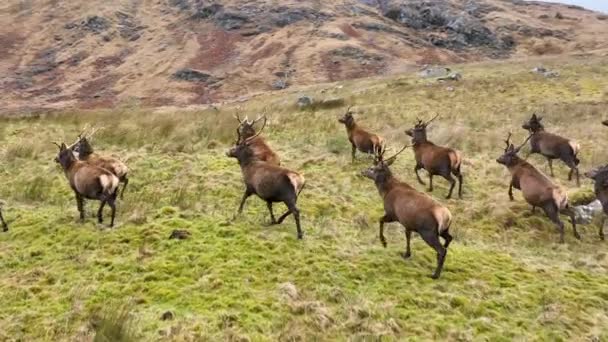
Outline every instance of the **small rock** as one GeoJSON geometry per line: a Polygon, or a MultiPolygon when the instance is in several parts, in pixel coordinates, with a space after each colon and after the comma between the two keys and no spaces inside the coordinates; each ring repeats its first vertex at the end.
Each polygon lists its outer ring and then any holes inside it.
{"type": "Polygon", "coordinates": [[[174,318],[174,314],[171,310],[164,312],[161,317],[161,320],[165,321],[169,320],[173,320],[174,318]]]}
{"type": "Polygon", "coordinates": [[[288,87],[288,82],[284,79],[277,79],[279,80],[275,80],[272,84],[272,88],[278,90],[284,89],[288,87]]]}
{"type": "Polygon", "coordinates": [[[438,78],[438,81],[458,81],[462,80],[462,76],[461,74],[456,72],[457,73],[452,73],[445,77],[442,77],[438,78]]]}
{"type": "Polygon", "coordinates": [[[279,285],[279,292],[284,296],[292,300],[294,300],[298,299],[299,294],[297,288],[294,284],[290,282],[286,282],[279,285]]]}
{"type": "Polygon", "coordinates": [[[452,92],[456,89],[455,88],[450,86],[446,88],[447,91],[452,92]]]}
{"type": "Polygon", "coordinates": [[[188,239],[191,235],[192,234],[188,231],[184,230],[173,230],[169,238],[170,239],[174,239],[183,240],[188,239]]]}
{"type": "Polygon", "coordinates": [[[580,224],[588,224],[592,222],[595,216],[603,215],[603,208],[601,203],[599,200],[595,200],[587,205],[580,205],[574,207],[575,215],[576,222],[580,224]]]}
{"type": "Polygon", "coordinates": [[[212,75],[198,70],[188,68],[184,68],[175,72],[172,76],[175,79],[192,82],[196,82],[209,84],[218,83],[221,79],[216,77],[212,75]]]}
{"type": "Polygon", "coordinates": [[[444,77],[450,74],[451,69],[443,67],[425,67],[423,70],[418,73],[418,76],[422,78],[444,77]]]}
{"type": "Polygon", "coordinates": [[[297,104],[300,109],[307,108],[313,105],[313,98],[306,95],[303,95],[298,98],[297,104]]]}

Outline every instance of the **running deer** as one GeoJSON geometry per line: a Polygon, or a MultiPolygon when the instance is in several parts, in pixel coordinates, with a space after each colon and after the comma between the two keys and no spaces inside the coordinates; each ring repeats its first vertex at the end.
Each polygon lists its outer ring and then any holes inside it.
{"type": "Polygon", "coordinates": [[[263,124],[260,130],[263,130],[266,125],[267,121],[266,115],[263,116],[251,121],[247,117],[242,121],[237,113],[235,117],[239,123],[237,130],[237,140],[234,145],[239,145],[242,141],[252,138],[249,145],[253,152],[254,157],[261,161],[264,161],[276,165],[280,165],[280,158],[270,147],[262,136],[256,135],[256,131],[254,125],[258,122],[263,119],[263,124]]]}
{"type": "MultiPolygon", "coordinates": [[[[608,165],[606,165],[585,173],[585,176],[592,179],[594,182],[594,191],[597,198],[602,205],[603,210],[606,216],[608,213],[608,165]]],[[[603,229],[604,224],[606,220],[605,216],[600,225],[599,232],[600,239],[603,240],[605,239],[603,229]]]]}
{"type": "Polygon", "coordinates": [[[438,114],[430,120],[426,122],[419,120],[414,127],[405,131],[408,136],[412,137],[413,148],[416,162],[415,168],[415,172],[417,179],[420,184],[425,185],[425,183],[420,177],[418,173],[420,169],[425,169],[429,175],[429,186],[428,191],[433,192],[433,176],[438,175],[446,179],[450,184],[450,188],[446,198],[450,200],[456,183],[452,175],[456,176],[459,184],[458,191],[459,198],[462,198],[462,189],[463,177],[461,171],[462,159],[460,151],[436,145],[427,139],[427,126],[438,117],[438,114]]]}
{"type": "Polygon", "coordinates": [[[59,148],[59,152],[55,160],[62,168],[71,188],[74,192],[81,221],[85,220],[84,199],[90,199],[99,200],[101,203],[97,215],[99,224],[103,222],[103,209],[106,203],[109,205],[112,211],[110,227],[113,227],[114,223],[116,210],[115,201],[117,196],[119,180],[113,173],[107,170],[76,159],[72,151],[67,147],[65,143],[59,144],[55,143],[59,148]]]}
{"type": "Polygon", "coordinates": [[[427,244],[437,252],[437,266],[431,277],[435,279],[439,279],[447,253],[447,249],[452,239],[449,230],[452,220],[452,216],[449,210],[426,194],[418,191],[406,183],[402,182],[393,175],[389,167],[393,164],[399,154],[409,146],[406,146],[389,159],[384,159],[384,150],[378,151],[372,167],[362,171],[362,175],[373,180],[384,203],[384,214],[379,221],[379,237],[382,244],[385,248],[387,244],[384,234],[384,224],[397,221],[405,227],[406,249],[402,256],[405,260],[411,256],[410,242],[412,232],[417,232],[427,244]],[[443,246],[439,239],[440,235],[444,240],[443,246]]]}
{"type": "Polygon", "coordinates": [[[268,162],[261,161],[256,158],[251,143],[261,134],[262,128],[255,135],[247,139],[243,139],[225,154],[229,157],[237,159],[240,165],[245,185],[245,191],[238,209],[238,214],[242,213],[245,202],[253,193],[266,202],[270,215],[272,225],[281,223],[288,215],[293,214],[296,223],[297,231],[297,238],[302,240],[303,234],[300,222],[300,212],[297,206],[297,200],[301,192],[305,185],[305,178],[298,173],[268,162]],[[273,203],[282,202],[287,206],[288,211],[280,216],[276,221],[273,211],[273,203]]]}
{"type": "Polygon", "coordinates": [[[360,127],[355,121],[353,114],[351,111],[352,106],[350,106],[342,117],[338,119],[339,122],[345,125],[349,141],[351,144],[352,150],[351,152],[353,164],[355,161],[356,150],[358,150],[363,153],[372,154],[379,150],[383,150],[384,142],[383,138],[375,134],[369,132],[360,127]]]}
{"type": "Polygon", "coordinates": [[[9,229],[8,225],[4,219],[3,215],[2,214],[2,207],[0,203],[0,222],[2,225],[2,230],[3,232],[7,232],[9,229]]]}
{"type": "Polygon", "coordinates": [[[129,170],[125,163],[115,158],[107,156],[103,156],[96,153],[89,141],[98,129],[89,131],[86,135],[84,131],[78,136],[78,140],[68,148],[74,152],[74,153],[80,161],[86,162],[90,164],[107,170],[113,173],[123,185],[122,189],[120,193],[120,198],[123,199],[125,190],[129,182],[128,174],[129,170]]]}
{"type": "Polygon", "coordinates": [[[553,159],[561,159],[570,169],[568,180],[572,180],[573,173],[576,173],[576,180],[577,186],[580,185],[580,179],[578,167],[580,160],[577,158],[580,148],[579,144],[573,141],[551,133],[545,132],[542,122],[543,118],[538,116],[534,113],[530,119],[522,125],[522,128],[527,130],[531,133],[530,145],[531,149],[525,159],[531,154],[538,153],[546,157],[549,165],[551,177],[554,177],[553,166],[553,159]]]}
{"type": "Polygon", "coordinates": [[[521,190],[525,200],[531,205],[534,211],[536,207],[542,208],[551,221],[557,225],[560,233],[560,243],[564,243],[564,225],[559,216],[561,213],[569,216],[573,229],[575,237],[580,240],[581,238],[576,228],[574,210],[569,206],[567,194],[562,188],[555,184],[545,175],[528,162],[518,156],[518,153],[521,149],[531,138],[529,135],[523,144],[516,148],[510,141],[511,135],[510,132],[505,142],[506,146],[503,155],[498,158],[497,162],[507,167],[512,177],[510,182],[508,194],[511,201],[514,201],[513,192],[513,188],[521,190]]]}

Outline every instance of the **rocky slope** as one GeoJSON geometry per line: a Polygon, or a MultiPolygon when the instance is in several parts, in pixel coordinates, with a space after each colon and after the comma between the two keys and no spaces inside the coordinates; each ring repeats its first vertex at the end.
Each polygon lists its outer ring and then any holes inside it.
{"type": "Polygon", "coordinates": [[[449,63],[538,55],[599,51],[608,48],[608,17],[572,6],[512,0],[392,1],[388,0],[300,1],[291,0],[281,1],[264,0],[250,1],[161,0],[150,2],[138,0],[96,1],[62,1],[54,0],[24,1],[10,0],[0,5],[0,82],[2,111],[10,111],[43,107],[105,107],[127,102],[149,106],[194,104],[216,102],[257,92],[299,85],[392,73],[415,69],[424,64],[449,63]]]}

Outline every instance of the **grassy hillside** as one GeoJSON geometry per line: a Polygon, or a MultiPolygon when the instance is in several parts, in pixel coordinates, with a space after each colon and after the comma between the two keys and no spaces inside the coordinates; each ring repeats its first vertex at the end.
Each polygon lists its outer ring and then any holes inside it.
{"type": "MultiPolygon", "coordinates": [[[[581,226],[582,242],[574,239],[568,223],[565,244],[559,244],[557,231],[542,214],[532,215],[518,192],[514,203],[507,196],[508,172],[494,161],[501,154],[506,133],[512,129],[517,142],[524,139],[521,123],[533,111],[544,112],[547,129],[577,139],[582,147],[582,170],[608,161],[604,141],[607,129],[599,124],[608,103],[608,62],[589,58],[569,61],[551,60],[544,64],[561,72],[560,78],[547,79],[529,72],[533,65],[525,63],[482,64],[456,67],[465,77],[460,83],[444,84],[407,75],[386,79],[367,79],[267,94],[240,104],[244,113],[254,117],[266,107],[272,119],[264,134],[289,167],[302,172],[309,182],[300,200],[305,238],[297,241],[292,217],[281,226],[267,227],[267,206],[254,196],[248,200],[244,214],[231,222],[243,190],[238,164],[224,154],[234,138],[234,107],[227,106],[212,110],[152,111],[124,105],[111,111],[67,112],[23,118],[0,118],[0,197],[6,201],[5,212],[12,231],[0,235],[0,340],[89,340],[105,331],[115,332],[111,320],[125,322],[128,338],[147,340],[373,340],[378,338],[424,340],[567,340],[608,339],[608,257],[605,244],[598,240],[596,225],[581,226]],[[437,178],[434,196],[450,208],[454,216],[453,232],[456,238],[449,251],[442,278],[434,282],[429,277],[435,265],[435,253],[415,236],[412,259],[404,262],[399,256],[405,245],[402,227],[388,224],[388,249],[382,248],[377,237],[377,221],[382,213],[381,201],[371,181],[357,176],[371,161],[363,156],[353,166],[344,129],[336,120],[345,107],[302,111],[294,105],[299,93],[319,98],[343,98],[354,105],[361,123],[383,134],[395,150],[407,141],[403,131],[417,118],[442,113],[428,134],[437,143],[448,144],[465,152],[465,199],[444,201],[448,183],[437,178]],[[51,141],[71,141],[86,123],[103,126],[94,143],[100,150],[120,156],[132,168],[130,185],[124,201],[119,202],[118,227],[112,230],[97,226],[92,216],[98,205],[89,200],[87,223],[78,223],[75,201],[63,175],[53,161],[57,149],[51,141]],[[187,241],[167,240],[173,229],[186,229],[193,234],[187,241]],[[170,309],[176,317],[162,322],[161,315],[170,309]]],[[[587,179],[579,189],[566,180],[567,168],[556,163],[557,181],[566,187],[574,201],[590,197],[591,184],[587,179]]],[[[400,178],[423,190],[415,181],[413,155],[406,150],[392,168],[400,178]]],[[[546,171],[546,160],[535,156],[531,161],[546,171]]]]}

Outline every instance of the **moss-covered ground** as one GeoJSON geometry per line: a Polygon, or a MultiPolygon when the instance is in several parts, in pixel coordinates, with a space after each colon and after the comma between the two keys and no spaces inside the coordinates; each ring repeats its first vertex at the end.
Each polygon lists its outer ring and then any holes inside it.
{"type": "MultiPolygon", "coordinates": [[[[534,111],[543,113],[548,130],[576,139],[581,145],[582,171],[608,161],[607,128],[599,125],[608,105],[608,62],[604,58],[552,59],[544,63],[562,74],[554,80],[530,73],[533,63],[513,62],[454,66],[465,75],[461,82],[440,83],[411,75],[350,81],[261,95],[238,105],[252,118],[267,108],[271,120],[264,133],[287,167],[300,171],[308,181],[300,200],[305,238],[298,242],[292,217],[279,226],[266,226],[269,219],[265,204],[255,197],[249,198],[243,215],[233,220],[243,189],[238,164],[224,155],[234,138],[236,104],[207,110],[147,110],[130,103],[114,109],[0,118],[0,194],[11,230],[0,236],[0,341],[104,340],[102,334],[117,333],[105,340],[174,340],[179,341],[264,340],[608,340],[608,245],[598,239],[597,224],[581,226],[582,242],[575,239],[568,223],[565,244],[559,244],[557,230],[541,213],[533,214],[518,192],[513,203],[507,198],[508,171],[494,161],[501,153],[507,131],[512,131],[517,142],[527,134],[520,125],[534,111]],[[430,127],[429,138],[464,151],[465,199],[444,200],[448,183],[436,177],[434,196],[453,212],[453,242],[440,280],[429,279],[435,264],[435,253],[415,236],[412,259],[405,261],[397,254],[404,249],[403,228],[395,224],[388,225],[388,248],[383,249],[377,237],[377,220],[383,213],[381,201],[372,182],[357,175],[371,163],[364,155],[353,165],[344,129],[336,120],[346,106],[300,110],[294,104],[301,93],[318,99],[342,98],[354,108],[361,123],[386,137],[393,150],[408,142],[403,132],[417,119],[442,114],[430,127]],[[101,152],[117,155],[131,167],[131,181],[124,200],[118,203],[118,225],[114,230],[97,225],[93,216],[98,203],[87,201],[88,217],[84,225],[78,221],[75,201],[61,170],[52,162],[57,150],[52,141],[72,142],[85,124],[101,126],[93,145],[101,152]],[[190,230],[190,240],[168,240],[173,229],[190,230]],[[166,310],[174,312],[173,320],[160,320],[166,310]]],[[[565,187],[574,201],[581,201],[592,194],[590,180],[584,180],[580,188],[567,181],[567,168],[556,162],[556,181],[565,187]]],[[[401,179],[424,191],[414,178],[412,151],[405,151],[392,168],[401,179]]],[[[547,171],[546,161],[538,155],[529,159],[542,170],[547,171]]]]}

